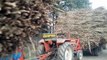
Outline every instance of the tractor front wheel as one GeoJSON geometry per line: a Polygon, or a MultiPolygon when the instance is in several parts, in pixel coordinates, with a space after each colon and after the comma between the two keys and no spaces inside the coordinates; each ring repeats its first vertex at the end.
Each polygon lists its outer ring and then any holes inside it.
{"type": "Polygon", "coordinates": [[[59,46],[57,56],[57,60],[74,60],[74,54],[73,49],[70,43],[69,42],[65,42],[65,43],[59,46]]]}
{"type": "Polygon", "coordinates": [[[77,53],[77,60],[82,60],[83,56],[83,54],[82,50],[79,50],[77,53]]]}

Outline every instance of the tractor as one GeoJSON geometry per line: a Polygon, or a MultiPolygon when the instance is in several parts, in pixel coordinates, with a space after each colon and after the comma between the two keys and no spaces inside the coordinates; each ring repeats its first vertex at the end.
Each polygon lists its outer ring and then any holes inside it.
{"type": "Polygon", "coordinates": [[[81,40],[77,39],[70,38],[70,34],[61,33],[57,34],[51,34],[53,33],[49,34],[51,33],[45,33],[47,34],[43,34],[42,37],[43,39],[40,40],[39,43],[37,50],[36,55],[38,58],[38,60],[75,60],[76,57],[76,60],[81,60],[83,56],[82,49],[80,42],[80,41],[81,40]]]}

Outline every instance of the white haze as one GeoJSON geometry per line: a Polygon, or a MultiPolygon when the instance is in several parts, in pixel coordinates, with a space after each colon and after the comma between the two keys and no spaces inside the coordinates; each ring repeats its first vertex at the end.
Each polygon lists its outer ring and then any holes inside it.
{"type": "Polygon", "coordinates": [[[89,1],[93,4],[91,5],[93,9],[97,8],[102,6],[103,7],[107,9],[107,0],[91,0],[89,1]]]}

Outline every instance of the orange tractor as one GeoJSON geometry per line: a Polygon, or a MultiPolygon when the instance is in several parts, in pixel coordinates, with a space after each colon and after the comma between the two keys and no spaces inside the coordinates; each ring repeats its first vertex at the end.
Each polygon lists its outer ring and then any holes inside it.
{"type": "Polygon", "coordinates": [[[39,60],[75,60],[75,56],[76,58],[76,60],[81,60],[83,56],[82,52],[82,48],[80,44],[80,40],[78,39],[74,39],[69,37],[71,36],[68,34],[58,33],[60,34],[43,34],[43,39],[40,40],[39,43],[37,50],[37,54],[36,52],[38,59],[39,60]]]}

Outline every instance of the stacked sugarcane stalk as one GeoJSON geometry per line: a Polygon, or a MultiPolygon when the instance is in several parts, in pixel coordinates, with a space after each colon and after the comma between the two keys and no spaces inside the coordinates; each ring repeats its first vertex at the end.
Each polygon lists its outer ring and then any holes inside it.
{"type": "Polygon", "coordinates": [[[101,44],[102,44],[106,43],[107,35],[107,16],[106,18],[107,14],[107,10],[101,7],[94,10],[90,9],[83,9],[71,11],[67,13],[67,15],[64,14],[59,17],[58,24],[56,25],[56,29],[58,29],[60,30],[56,32],[69,32],[71,33],[71,37],[76,38],[82,39],[81,40],[82,46],[84,50],[86,50],[90,48],[90,47],[93,48],[99,46],[101,44]],[[63,27],[59,29],[58,26],[63,27]],[[90,45],[92,46],[89,46],[90,45]]]}
{"type": "Polygon", "coordinates": [[[12,53],[15,52],[16,48],[21,46],[25,44],[27,42],[29,42],[29,37],[35,36],[40,33],[45,32],[47,32],[47,25],[49,21],[48,20],[48,14],[52,8],[50,8],[54,5],[52,5],[54,1],[55,0],[1,0],[0,3],[1,1],[0,8],[0,56],[4,56],[12,53]]]}

